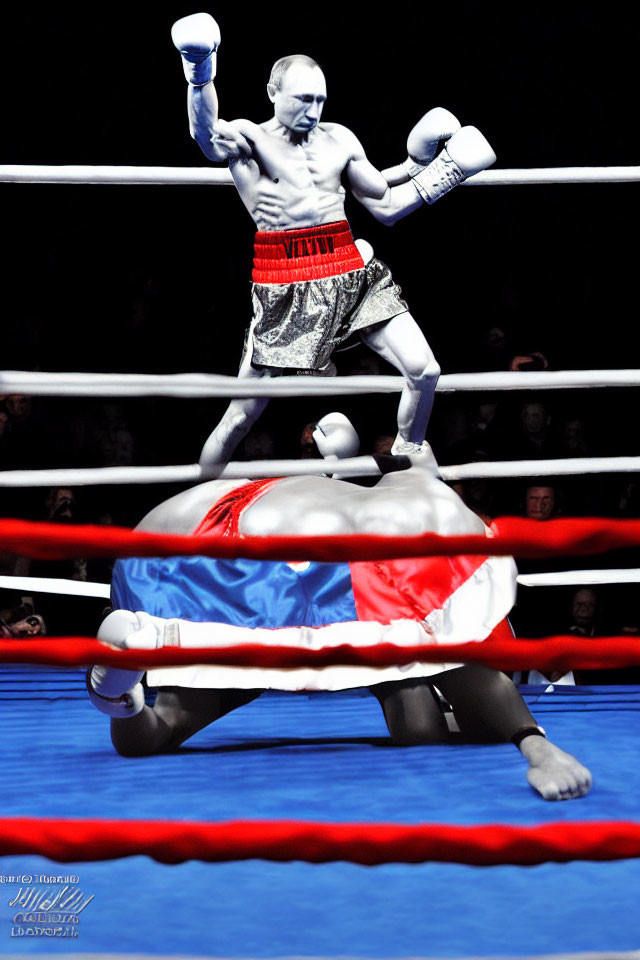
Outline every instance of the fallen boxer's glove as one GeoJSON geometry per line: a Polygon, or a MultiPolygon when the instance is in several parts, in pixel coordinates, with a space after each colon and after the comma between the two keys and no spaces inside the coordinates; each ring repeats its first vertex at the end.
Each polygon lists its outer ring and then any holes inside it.
{"type": "MultiPolygon", "coordinates": [[[[96,708],[109,716],[119,718],[130,718],[141,712],[144,706],[144,693],[141,681],[145,671],[134,671],[96,664],[88,669],[86,679],[89,698],[96,708]]],[[[136,613],[126,610],[115,610],[106,617],[98,630],[97,639],[121,649],[134,648],[152,649],[161,645],[156,628],[149,620],[142,628],[136,613]]]]}

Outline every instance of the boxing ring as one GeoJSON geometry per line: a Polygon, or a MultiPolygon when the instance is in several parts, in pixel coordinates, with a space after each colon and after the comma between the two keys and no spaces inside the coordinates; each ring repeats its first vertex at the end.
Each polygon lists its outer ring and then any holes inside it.
{"type": "MultiPolygon", "coordinates": [[[[107,722],[86,699],[83,664],[98,662],[129,667],[194,662],[195,650],[116,651],[88,638],[0,641],[4,774],[3,819],[0,823],[1,923],[7,932],[27,927],[14,916],[38,913],[38,893],[66,884],[73,893],[62,935],[13,934],[5,956],[64,954],[68,956],[311,957],[638,957],[637,889],[640,878],[640,777],[637,752],[640,687],[522,687],[524,697],[549,734],[595,772],[594,788],[578,802],[545,805],[524,783],[524,762],[512,745],[459,742],[440,746],[391,748],[377,701],[365,691],[289,694],[272,691],[204,729],[173,754],[123,760],[110,747],[107,722]]],[[[114,528],[67,527],[0,519],[1,549],[31,557],[207,555],[322,560],[487,552],[485,537],[349,537],[246,539],[147,535],[114,528]]],[[[0,392],[55,396],[291,396],[400,391],[401,377],[281,378],[267,382],[195,374],[183,376],[48,374],[0,372],[0,392]]],[[[525,557],[584,556],[640,544],[640,521],[527,521],[505,518],[494,524],[492,552],[525,557]]],[[[1,472],[0,487],[172,482],[310,474],[327,469],[322,460],[238,463],[204,474],[198,465],[1,472]]],[[[510,670],[536,663],[593,668],[640,663],[640,642],[627,636],[596,641],[557,636],[546,640],[467,644],[459,654],[510,670]]],[[[444,655],[436,648],[329,648],[319,651],[249,645],[196,651],[198,663],[395,663],[444,655]]],[[[640,370],[446,375],[439,382],[440,391],[637,386],[640,370]]],[[[225,170],[157,171],[161,168],[3,168],[0,180],[79,183],[229,183],[225,170]]],[[[640,457],[458,464],[440,469],[442,479],[640,471],[640,457]]],[[[485,172],[467,181],[471,185],[640,180],[640,167],[485,172]]],[[[527,589],[562,583],[638,582],[640,570],[577,570],[519,578],[527,589]]],[[[107,585],[4,577],[0,587],[105,597],[107,585]]],[[[380,475],[375,457],[340,461],[341,476],[380,475]]]]}

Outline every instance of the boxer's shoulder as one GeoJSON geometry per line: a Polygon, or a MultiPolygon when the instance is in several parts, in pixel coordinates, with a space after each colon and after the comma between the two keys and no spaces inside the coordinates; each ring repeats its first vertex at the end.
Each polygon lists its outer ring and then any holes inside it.
{"type": "Polygon", "coordinates": [[[242,512],[239,525],[241,533],[246,536],[314,536],[352,533],[353,529],[351,521],[351,497],[358,488],[346,482],[318,476],[310,477],[292,477],[282,479],[242,512]]]}
{"type": "Polygon", "coordinates": [[[245,485],[249,480],[212,480],[185,491],[163,502],[147,513],[136,527],[138,531],[149,532],[185,534],[191,534],[216,502],[236,489],[245,485]]]}
{"type": "Polygon", "coordinates": [[[350,151],[357,152],[362,150],[359,139],[351,129],[342,124],[331,122],[326,123],[322,122],[319,126],[324,135],[331,138],[338,143],[344,148],[350,151]]]}

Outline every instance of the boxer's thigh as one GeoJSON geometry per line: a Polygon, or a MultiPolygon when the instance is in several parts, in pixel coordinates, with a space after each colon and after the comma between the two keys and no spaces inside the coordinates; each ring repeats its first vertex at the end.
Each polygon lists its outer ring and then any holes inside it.
{"type": "Polygon", "coordinates": [[[468,664],[462,667],[444,672],[434,679],[436,685],[451,706],[461,732],[467,736],[485,738],[492,740],[507,741],[519,730],[527,726],[535,726],[536,722],[519,692],[511,680],[502,672],[481,664],[468,664]]]}
{"type": "Polygon", "coordinates": [[[169,728],[171,745],[176,746],[183,742],[197,732],[233,710],[257,698],[263,690],[211,689],[201,689],[182,687],[164,687],[159,689],[153,709],[156,714],[169,728]]]}
{"type": "Polygon", "coordinates": [[[153,708],[145,706],[141,713],[130,719],[111,719],[111,739],[116,750],[123,756],[144,756],[174,749],[197,732],[229,712],[259,696],[262,690],[217,690],[176,687],[159,688],[153,708]]]}

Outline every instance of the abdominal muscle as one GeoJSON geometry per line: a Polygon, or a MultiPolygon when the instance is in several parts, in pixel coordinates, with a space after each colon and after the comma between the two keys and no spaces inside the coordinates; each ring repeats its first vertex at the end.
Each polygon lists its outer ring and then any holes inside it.
{"type": "Polygon", "coordinates": [[[301,189],[286,182],[275,184],[265,176],[261,176],[255,185],[240,184],[236,181],[240,195],[258,229],[267,232],[271,231],[288,230],[340,221],[345,219],[344,198],[344,190],[324,190],[313,184],[301,189]]]}
{"type": "Polygon", "coordinates": [[[264,158],[256,149],[255,158],[231,161],[230,169],[240,196],[258,229],[264,231],[286,230],[325,224],[345,219],[344,199],[345,191],[340,179],[343,166],[348,162],[348,158],[336,157],[334,145],[322,144],[330,150],[306,150],[301,147],[284,150],[277,144],[270,150],[268,140],[264,158]]]}

